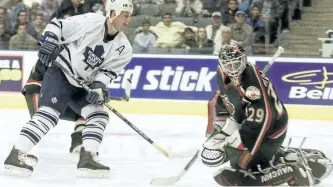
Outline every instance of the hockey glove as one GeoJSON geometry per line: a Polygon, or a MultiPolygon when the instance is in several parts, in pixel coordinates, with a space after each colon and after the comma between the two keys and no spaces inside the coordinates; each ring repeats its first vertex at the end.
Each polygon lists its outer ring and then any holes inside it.
{"type": "Polygon", "coordinates": [[[108,102],[109,94],[108,90],[106,86],[106,85],[101,82],[97,81],[93,81],[89,86],[89,88],[92,90],[87,94],[86,99],[87,101],[92,104],[102,104],[106,102],[108,102]]]}
{"type": "Polygon", "coordinates": [[[59,45],[58,38],[54,33],[50,32],[45,32],[45,33],[42,39],[41,40],[42,44],[39,50],[38,56],[42,63],[47,66],[49,67],[52,66],[53,62],[57,57],[60,51],[59,49],[59,45]]]}
{"type": "Polygon", "coordinates": [[[203,150],[201,154],[201,157],[204,164],[211,167],[215,167],[220,165],[224,163],[226,158],[226,155],[224,150],[224,146],[225,146],[227,142],[226,141],[227,137],[228,137],[240,128],[240,124],[239,124],[232,119],[228,118],[225,123],[216,123],[214,131],[212,137],[211,137],[205,142],[203,146],[203,150]]]}

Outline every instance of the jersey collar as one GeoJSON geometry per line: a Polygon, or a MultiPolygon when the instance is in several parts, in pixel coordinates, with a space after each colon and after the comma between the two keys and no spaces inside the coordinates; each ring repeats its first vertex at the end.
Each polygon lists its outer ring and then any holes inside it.
{"type": "Polygon", "coordinates": [[[119,32],[119,30],[116,34],[112,35],[109,35],[108,32],[108,26],[107,24],[108,18],[105,20],[104,27],[105,28],[104,33],[103,42],[107,43],[113,40],[114,40],[114,39],[117,35],[119,32]]]}

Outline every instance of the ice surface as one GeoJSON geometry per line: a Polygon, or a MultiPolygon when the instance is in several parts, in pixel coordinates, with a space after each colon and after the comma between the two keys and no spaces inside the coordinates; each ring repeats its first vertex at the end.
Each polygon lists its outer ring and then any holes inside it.
{"type": "MultiPolygon", "coordinates": [[[[72,187],[76,186],[81,187],[150,187],[149,182],[156,177],[168,177],[178,174],[190,158],[169,160],[156,150],[129,127],[114,115],[112,115],[110,123],[106,131],[100,151],[100,157],[103,162],[111,167],[111,177],[107,179],[84,179],[76,177],[76,165],[79,157],[69,154],[70,140],[70,136],[74,127],[74,122],[69,122],[61,121],[57,127],[51,130],[32,151],[38,156],[39,162],[30,178],[20,178],[5,176],[2,167],[0,170],[0,186],[3,187],[19,186],[23,187],[72,187]]],[[[146,115],[124,115],[134,124],[161,146],[171,152],[180,152],[199,149],[204,139],[204,134],[206,126],[206,117],[190,116],[146,115]]],[[[288,137],[295,137],[291,145],[296,146],[300,143],[303,136],[309,137],[303,147],[321,149],[330,157],[333,158],[333,151],[332,147],[333,137],[333,123],[322,121],[301,121],[291,120],[288,133],[288,137]]],[[[30,118],[27,110],[20,110],[0,109],[1,126],[0,137],[0,160],[2,164],[16,140],[23,124],[30,118]]],[[[205,167],[199,159],[196,163],[184,177],[174,186],[217,187],[212,178],[213,172],[217,169],[205,167]]],[[[322,183],[328,185],[333,185],[333,174],[322,183]]]]}

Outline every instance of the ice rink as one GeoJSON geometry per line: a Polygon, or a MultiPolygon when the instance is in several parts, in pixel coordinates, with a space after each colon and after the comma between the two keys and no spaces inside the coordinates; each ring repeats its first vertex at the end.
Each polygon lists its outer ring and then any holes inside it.
{"type": "MultiPolygon", "coordinates": [[[[74,127],[74,123],[61,121],[58,126],[50,131],[32,151],[39,157],[39,162],[30,178],[20,178],[5,176],[2,165],[0,171],[0,186],[3,187],[19,186],[24,187],[76,187],[149,187],[150,180],[156,177],[166,177],[178,174],[190,158],[178,159],[168,159],[158,152],[140,136],[128,126],[115,116],[112,115],[109,126],[106,131],[102,145],[100,149],[100,157],[103,163],[111,167],[111,177],[107,179],[84,179],[76,177],[76,165],[79,157],[69,154],[70,140],[70,136],[74,127]]],[[[207,121],[206,117],[198,116],[178,116],[156,115],[128,115],[124,114],[132,123],[138,127],[150,137],[158,144],[170,152],[181,152],[195,150],[200,147],[205,138],[204,137],[207,121]]],[[[333,159],[333,122],[317,121],[302,121],[290,120],[289,125],[288,137],[294,137],[292,145],[297,146],[300,142],[303,136],[309,137],[303,147],[314,148],[321,150],[333,159]]],[[[0,160],[2,164],[17,138],[23,124],[30,118],[27,110],[10,110],[0,109],[1,126],[0,137],[0,160]]],[[[174,186],[217,187],[212,178],[212,174],[217,169],[205,167],[198,158],[196,163],[184,177],[174,186]]],[[[333,174],[321,184],[329,185],[333,185],[333,174]]]]}

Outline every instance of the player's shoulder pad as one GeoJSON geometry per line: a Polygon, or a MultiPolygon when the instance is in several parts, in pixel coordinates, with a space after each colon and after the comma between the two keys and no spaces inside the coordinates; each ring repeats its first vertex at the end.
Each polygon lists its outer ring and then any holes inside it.
{"type": "Polygon", "coordinates": [[[117,42],[119,45],[119,51],[122,51],[122,53],[120,53],[120,55],[124,53],[125,54],[133,53],[133,49],[132,46],[127,37],[123,32],[119,32],[119,34],[117,36],[118,40],[117,42]]]}
{"type": "Polygon", "coordinates": [[[86,14],[79,15],[72,17],[67,18],[67,19],[78,18],[78,19],[86,24],[91,24],[91,23],[95,25],[98,25],[99,22],[103,22],[104,23],[106,19],[106,17],[102,15],[95,13],[84,13],[86,14]]]}

